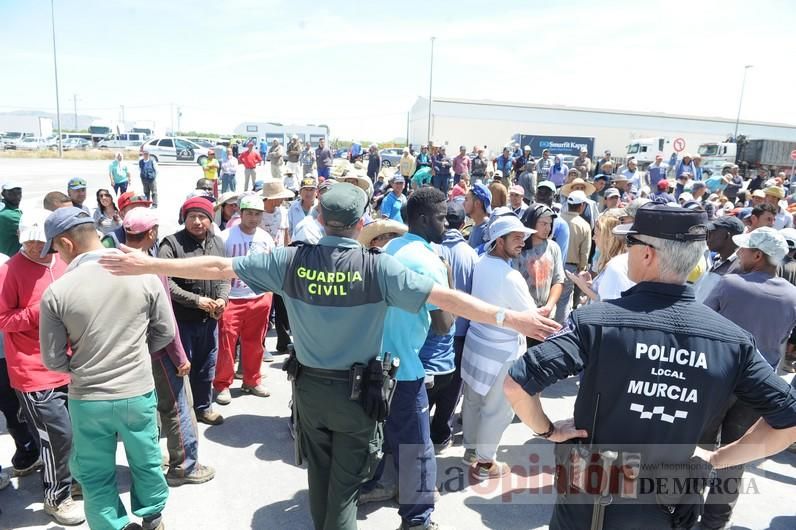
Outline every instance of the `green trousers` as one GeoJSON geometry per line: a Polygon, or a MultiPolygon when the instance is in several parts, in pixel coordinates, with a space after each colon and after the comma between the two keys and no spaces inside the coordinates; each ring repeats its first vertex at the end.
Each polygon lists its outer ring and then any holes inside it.
{"type": "Polygon", "coordinates": [[[168,495],[168,488],[161,466],[161,453],[158,443],[156,397],[154,391],[140,396],[127,399],[94,401],[69,399],[69,408],[73,429],[73,443],[70,465],[73,476],[82,485],[86,518],[91,530],[116,530],[124,528],[130,521],[119,496],[116,473],[116,461],[117,435],[123,442],[131,475],[131,502],[133,513],[141,518],[156,516],[163,511],[168,495]]]}
{"type": "Polygon", "coordinates": [[[357,530],[356,503],[359,487],[371,477],[375,468],[382,441],[381,426],[367,416],[359,403],[349,399],[351,385],[346,381],[324,379],[311,375],[301,374],[296,384],[296,401],[299,417],[299,434],[308,468],[310,510],[316,530],[357,530]]]}

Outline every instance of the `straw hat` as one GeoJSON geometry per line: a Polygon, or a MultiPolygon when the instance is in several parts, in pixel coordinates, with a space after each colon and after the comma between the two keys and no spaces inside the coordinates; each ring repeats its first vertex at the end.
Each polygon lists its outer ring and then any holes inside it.
{"type": "Polygon", "coordinates": [[[283,183],[281,180],[273,179],[269,179],[264,181],[262,192],[264,199],[290,199],[294,198],[294,192],[291,191],[285,188],[283,183]]]}
{"type": "Polygon", "coordinates": [[[352,170],[353,166],[347,160],[343,159],[336,159],[331,170],[331,177],[336,178],[340,178],[344,174],[352,170]]]}
{"type": "Polygon", "coordinates": [[[581,185],[585,186],[584,193],[588,196],[593,194],[596,190],[595,186],[592,184],[579,177],[574,179],[569,183],[565,185],[561,188],[561,194],[568,197],[572,190],[575,185],[581,185]]]}
{"type": "Polygon", "coordinates": [[[367,248],[369,247],[372,240],[382,235],[390,233],[396,233],[403,236],[408,230],[407,226],[399,222],[389,219],[378,219],[364,226],[359,234],[358,239],[359,243],[367,248]]]}
{"type": "Polygon", "coordinates": [[[227,191],[229,192],[222,193],[218,198],[214,206],[216,210],[221,208],[225,203],[233,202],[237,202],[239,198],[240,194],[237,192],[231,191],[227,191]]]}
{"type": "Polygon", "coordinates": [[[373,193],[373,188],[371,180],[361,171],[357,169],[354,169],[337,178],[341,182],[347,182],[353,184],[362,189],[371,197],[373,193]]]}
{"type": "Polygon", "coordinates": [[[385,182],[390,180],[394,176],[398,168],[385,166],[380,169],[378,176],[383,178],[385,182]]]}

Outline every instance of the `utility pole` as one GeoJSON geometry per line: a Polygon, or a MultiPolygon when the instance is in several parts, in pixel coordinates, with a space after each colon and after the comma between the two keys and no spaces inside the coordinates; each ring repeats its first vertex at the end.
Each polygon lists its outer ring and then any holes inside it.
{"type": "Polygon", "coordinates": [[[63,156],[60,110],[57,63],[55,23],[54,14],[54,0],[51,0],[51,16],[52,28],[53,50],[54,67],[56,102],[56,114],[58,135],[57,139],[59,158],[63,156]]]}
{"type": "Polygon", "coordinates": [[[432,103],[433,75],[434,42],[436,37],[432,36],[431,39],[431,51],[430,66],[429,89],[428,114],[427,133],[427,144],[430,144],[431,140],[431,135],[432,103]]]}
{"type": "Polygon", "coordinates": [[[747,75],[748,70],[754,66],[752,65],[745,65],[743,78],[740,96],[739,101],[738,111],[736,120],[734,136],[734,139],[737,143],[738,132],[742,105],[745,86],[747,75]]]}
{"type": "Polygon", "coordinates": [[[74,123],[73,127],[75,131],[79,130],[78,123],[77,101],[77,94],[73,94],[74,114],[74,123]]]}
{"type": "MultiPolygon", "coordinates": [[[[120,124],[123,129],[125,126],[125,109],[124,105],[120,105],[120,124]]],[[[117,130],[117,134],[121,134],[121,131],[117,130]]]]}
{"type": "Polygon", "coordinates": [[[182,114],[181,109],[178,105],[177,110],[177,131],[175,131],[175,136],[180,130],[180,123],[182,114]]]}
{"type": "Polygon", "coordinates": [[[170,110],[171,130],[171,135],[173,136],[175,135],[174,122],[174,103],[170,103],[170,110]]]}

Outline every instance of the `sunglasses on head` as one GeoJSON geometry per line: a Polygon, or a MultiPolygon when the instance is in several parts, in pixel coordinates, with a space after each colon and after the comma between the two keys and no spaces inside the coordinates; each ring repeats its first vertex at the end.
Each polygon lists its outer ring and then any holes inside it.
{"type": "Polygon", "coordinates": [[[626,246],[629,248],[630,247],[638,245],[646,246],[657,250],[657,247],[642,240],[628,233],[625,237],[626,246]]]}

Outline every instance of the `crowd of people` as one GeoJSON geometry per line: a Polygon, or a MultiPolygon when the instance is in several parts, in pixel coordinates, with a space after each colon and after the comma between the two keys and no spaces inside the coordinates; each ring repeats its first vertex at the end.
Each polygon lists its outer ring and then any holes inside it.
{"type": "MultiPolygon", "coordinates": [[[[779,438],[766,448],[768,455],[794,442],[796,394],[778,374],[796,371],[796,198],[786,174],[761,171],[745,180],[734,166],[726,174],[706,177],[697,157],[686,156],[671,169],[661,156],[644,172],[632,158],[616,165],[608,152],[595,162],[584,149],[570,167],[546,149],[536,159],[529,146],[510,145],[492,160],[478,146],[449,157],[444,145],[405,149],[397,167],[382,167],[375,145],[367,161],[335,159],[323,139],[316,149],[294,137],[287,143],[210,151],[198,181],[179,208],[180,229],[161,234],[157,188],[158,166],[145,150],[139,162],[140,194],[121,153],[108,167],[109,187],[96,190],[96,210],[88,210],[86,180],[77,177],[43,197],[42,208],[20,211],[22,185],[4,181],[0,214],[0,326],[5,354],[0,359],[0,404],[16,446],[11,473],[0,471],[0,486],[41,469],[43,509],[61,525],[88,523],[92,529],[162,528],[169,487],[212,481],[216,471],[199,462],[197,423],[220,425],[234,379],[242,379],[242,393],[268,398],[260,371],[263,362],[292,352],[301,368],[294,373],[294,412],[288,423],[308,466],[311,516],[317,529],[356,529],[356,505],[398,498],[402,529],[442,529],[433,518],[437,484],[435,457],[452,446],[461,423],[469,480],[479,482],[506,477],[512,463],[498,460],[498,446],[516,413],[537,435],[557,443],[590,436],[595,394],[609,434],[589,443],[673,443],[702,447],[723,480],[740,479],[744,468],[730,465],[766,455],[737,455],[737,441],[758,432],[779,438]],[[623,376],[606,370],[618,360],[596,354],[600,348],[640,360],[664,334],[689,333],[703,342],[680,347],[710,354],[711,376],[682,375],[698,388],[700,410],[678,411],[671,421],[691,422],[675,437],[656,426],[630,441],[621,436],[644,429],[638,413],[667,392],[644,389],[626,412],[623,376]],[[537,400],[543,387],[580,372],[582,378],[574,420],[552,423],[537,400]],[[351,373],[388,351],[400,359],[383,384],[365,383],[360,391],[385,407],[375,416],[355,403],[351,373]],[[133,484],[132,510],[142,523],[131,522],[114,487],[117,436],[125,446],[133,484]],[[721,362],[704,342],[729,339],[721,362]],[[400,471],[401,489],[384,478],[389,461],[400,471]],[[276,352],[264,348],[268,329],[277,331],[276,352]],[[647,324],[657,338],[627,339],[647,324]],[[633,319],[644,312],[661,313],[649,324],[633,319]],[[158,432],[167,438],[168,456],[160,455],[158,432]],[[378,458],[382,444],[392,458],[378,458]]],[[[702,511],[685,519],[708,530],[727,527],[737,496],[710,489],[702,511]]],[[[674,501],[671,511],[627,513],[612,505],[605,521],[640,521],[643,528],[674,527],[670,517],[684,517],[674,501]]],[[[584,528],[593,513],[557,504],[551,528],[584,528]]]]}

